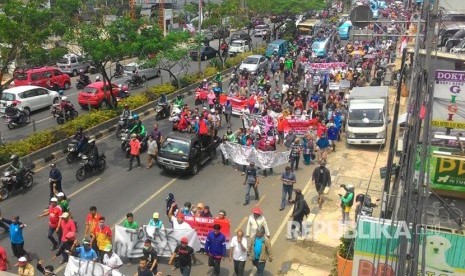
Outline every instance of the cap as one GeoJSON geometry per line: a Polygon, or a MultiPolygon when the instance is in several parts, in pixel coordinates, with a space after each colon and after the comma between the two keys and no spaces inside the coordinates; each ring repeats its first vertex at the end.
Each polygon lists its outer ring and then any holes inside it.
{"type": "Polygon", "coordinates": [[[26,257],[22,256],[24,257],[21,257],[17,260],[20,262],[27,262],[28,261],[26,257]]]}
{"type": "Polygon", "coordinates": [[[204,209],[208,209],[209,211],[210,208],[207,204],[204,208],[204,209]]]}
{"type": "Polygon", "coordinates": [[[64,193],[62,192],[60,192],[55,195],[58,197],[64,197],[64,193]]]}
{"type": "Polygon", "coordinates": [[[69,216],[70,216],[68,212],[65,212],[59,217],[64,218],[69,218],[69,216]]]}
{"type": "Polygon", "coordinates": [[[136,138],[137,136],[137,134],[133,134],[135,133],[131,134],[132,139],[133,138],[136,138]]]}
{"type": "Polygon", "coordinates": [[[113,245],[110,244],[106,245],[106,246],[103,251],[106,252],[108,252],[112,250],[112,246],[113,245]]]}
{"type": "Polygon", "coordinates": [[[58,201],[56,197],[52,197],[50,200],[50,202],[57,202],[58,201]]]}
{"type": "Polygon", "coordinates": [[[203,110],[207,110],[207,107],[203,107],[203,110]]]}
{"type": "Polygon", "coordinates": [[[182,237],[181,239],[181,243],[183,243],[187,244],[188,242],[188,241],[187,237],[182,237]]]}
{"type": "Polygon", "coordinates": [[[218,224],[214,224],[213,227],[214,230],[221,230],[221,226],[218,224]]]}
{"type": "Polygon", "coordinates": [[[159,217],[159,213],[158,212],[154,212],[152,217],[158,219],[159,217]]]}
{"type": "Polygon", "coordinates": [[[90,241],[86,239],[85,238],[82,242],[82,244],[86,245],[90,245],[90,241]]]}
{"type": "Polygon", "coordinates": [[[71,231],[69,232],[65,235],[66,240],[67,239],[70,240],[74,240],[76,236],[75,232],[71,231]]]}
{"type": "Polygon", "coordinates": [[[255,214],[263,215],[261,214],[263,214],[260,208],[259,207],[255,207],[252,209],[252,213],[255,214]]]}
{"type": "Polygon", "coordinates": [[[177,218],[184,219],[184,214],[180,212],[179,211],[176,217],[177,218]]]}
{"type": "Polygon", "coordinates": [[[210,112],[213,113],[215,112],[215,109],[211,109],[210,112]]]}

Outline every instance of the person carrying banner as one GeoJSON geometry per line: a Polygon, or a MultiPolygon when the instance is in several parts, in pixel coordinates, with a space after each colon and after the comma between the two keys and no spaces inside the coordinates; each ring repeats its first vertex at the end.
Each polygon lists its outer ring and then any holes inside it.
{"type": "Polygon", "coordinates": [[[243,185],[247,186],[246,187],[245,198],[244,206],[249,204],[250,198],[250,189],[253,188],[255,196],[255,200],[259,200],[259,196],[258,187],[259,181],[257,175],[257,170],[255,167],[255,163],[251,162],[248,168],[246,169],[245,174],[245,179],[243,185]]]}
{"type": "MultiPolygon", "coordinates": [[[[113,248],[111,244],[108,244],[103,251],[105,252],[103,259],[103,264],[109,267],[113,270],[119,268],[123,265],[123,263],[121,259],[113,250],[113,248]]],[[[110,271],[110,273],[109,276],[111,276],[112,275],[110,271]]]]}
{"type": "Polygon", "coordinates": [[[181,275],[184,276],[190,276],[192,261],[194,264],[197,262],[196,258],[194,254],[194,249],[188,245],[188,240],[186,237],[182,237],[180,243],[181,241],[180,245],[177,245],[168,263],[170,265],[174,265],[180,268],[181,275]],[[177,258],[176,265],[175,262],[175,258],[177,258]]]}
{"type": "Polygon", "coordinates": [[[226,239],[224,235],[220,231],[222,227],[218,224],[213,224],[213,230],[208,233],[205,244],[205,251],[209,256],[208,265],[213,268],[214,275],[219,276],[220,274],[220,267],[221,261],[226,255],[226,239]]]}

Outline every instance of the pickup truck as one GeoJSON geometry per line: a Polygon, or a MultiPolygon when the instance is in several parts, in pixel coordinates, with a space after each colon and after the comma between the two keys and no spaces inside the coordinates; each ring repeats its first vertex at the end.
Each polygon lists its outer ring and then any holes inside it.
{"type": "Polygon", "coordinates": [[[243,53],[251,50],[251,48],[248,40],[234,40],[230,43],[229,47],[229,51],[228,51],[230,56],[234,56],[240,53],[243,53]]]}
{"type": "Polygon", "coordinates": [[[172,172],[185,174],[190,173],[193,175],[197,174],[199,167],[203,165],[210,160],[213,160],[216,156],[216,150],[221,141],[218,137],[208,138],[209,141],[204,141],[207,146],[202,145],[202,141],[198,135],[193,133],[172,132],[174,133],[169,134],[163,142],[160,147],[157,158],[157,165],[163,170],[172,172]]]}

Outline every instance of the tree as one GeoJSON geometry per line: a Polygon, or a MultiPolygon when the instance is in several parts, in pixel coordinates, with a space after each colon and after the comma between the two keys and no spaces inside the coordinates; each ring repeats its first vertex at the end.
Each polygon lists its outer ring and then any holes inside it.
{"type": "MultiPolygon", "coordinates": [[[[31,0],[27,1],[13,0],[8,0],[3,5],[3,13],[0,13],[0,80],[3,80],[5,74],[11,71],[13,62],[17,65],[22,63],[26,65],[32,61],[26,60],[28,56],[43,59],[46,54],[46,42],[49,37],[56,33],[54,29],[54,19],[52,15],[52,10],[45,8],[45,1],[41,0],[31,0]]],[[[13,81],[12,77],[0,86],[0,94],[13,81]]]]}

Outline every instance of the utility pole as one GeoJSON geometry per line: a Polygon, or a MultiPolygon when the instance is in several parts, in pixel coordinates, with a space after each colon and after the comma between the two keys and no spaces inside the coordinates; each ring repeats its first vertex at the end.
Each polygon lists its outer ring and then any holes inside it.
{"type": "Polygon", "coordinates": [[[198,3],[199,8],[198,25],[199,42],[198,49],[198,58],[197,56],[198,62],[198,71],[196,72],[202,72],[201,67],[201,57],[202,43],[201,36],[202,38],[201,31],[201,27],[203,19],[203,9],[202,4],[203,6],[203,0],[199,0],[199,5],[198,3]]]}

